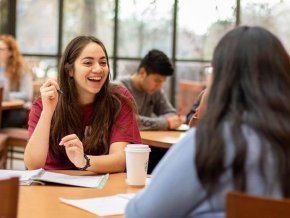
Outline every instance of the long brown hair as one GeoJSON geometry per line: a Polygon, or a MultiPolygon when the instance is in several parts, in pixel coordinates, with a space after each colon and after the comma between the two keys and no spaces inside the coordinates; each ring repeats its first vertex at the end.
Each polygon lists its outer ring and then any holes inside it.
{"type": "Polygon", "coordinates": [[[225,154],[226,156],[224,133],[225,123],[228,123],[233,142],[234,157],[230,167],[232,173],[235,190],[247,191],[247,174],[245,164],[247,159],[248,145],[246,137],[243,133],[243,126],[250,128],[256,133],[261,141],[261,155],[259,161],[260,176],[266,180],[266,158],[269,153],[273,155],[275,170],[273,179],[281,184],[282,194],[286,197],[290,197],[290,187],[288,181],[290,177],[290,66],[289,55],[277,37],[262,27],[254,27],[242,26],[231,31],[224,36],[216,47],[212,63],[213,67],[213,81],[207,104],[207,111],[198,123],[196,136],[197,148],[195,160],[199,179],[210,195],[217,189],[221,175],[227,170],[225,166],[225,154]]]}
{"type": "Polygon", "coordinates": [[[13,36],[9,35],[0,35],[0,40],[4,42],[7,46],[9,51],[11,54],[6,64],[6,67],[5,76],[9,79],[10,83],[10,89],[13,91],[18,91],[20,86],[20,82],[22,75],[22,73],[31,73],[31,71],[27,64],[25,62],[23,57],[20,52],[16,41],[13,36]]]}
{"type": "Polygon", "coordinates": [[[90,130],[86,136],[83,125],[81,105],[75,100],[78,99],[78,95],[74,79],[69,75],[69,71],[74,69],[74,65],[75,61],[79,56],[86,45],[92,42],[101,46],[105,54],[109,69],[109,62],[106,50],[102,42],[98,39],[92,36],[78,36],[71,41],[67,46],[61,59],[59,70],[59,85],[63,92],[60,97],[52,120],[50,138],[50,147],[52,154],[58,157],[65,157],[64,147],[62,148],[58,145],[62,137],[73,133],[77,135],[84,145],[84,149],[86,154],[100,155],[108,153],[109,149],[110,130],[115,120],[119,113],[121,106],[121,100],[124,100],[134,111],[134,106],[131,100],[117,92],[120,86],[109,84],[110,71],[102,89],[96,95],[93,104],[93,110],[90,122],[90,130]]]}

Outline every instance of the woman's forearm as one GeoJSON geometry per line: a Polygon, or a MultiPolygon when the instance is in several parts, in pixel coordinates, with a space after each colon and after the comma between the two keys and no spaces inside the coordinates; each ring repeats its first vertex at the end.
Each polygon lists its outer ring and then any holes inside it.
{"type": "Polygon", "coordinates": [[[37,169],[43,167],[45,163],[48,154],[49,146],[49,138],[51,123],[52,113],[46,113],[42,111],[40,118],[30,139],[26,147],[24,157],[25,164],[28,169],[37,169]]]}
{"type": "Polygon", "coordinates": [[[126,159],[124,150],[128,142],[115,142],[110,145],[110,150],[108,155],[93,156],[89,156],[91,160],[91,166],[86,170],[92,171],[98,173],[110,173],[123,172],[125,171],[126,163],[126,159]]]}
{"type": "Polygon", "coordinates": [[[89,156],[91,165],[87,170],[92,171],[98,173],[111,173],[124,172],[125,170],[126,161],[125,160],[125,154],[107,154],[109,155],[93,156],[87,155],[89,156]]]}

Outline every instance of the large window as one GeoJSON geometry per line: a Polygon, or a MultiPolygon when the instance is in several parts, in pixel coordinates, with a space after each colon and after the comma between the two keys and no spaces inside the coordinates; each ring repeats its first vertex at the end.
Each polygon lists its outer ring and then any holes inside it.
{"type": "Polygon", "coordinates": [[[120,0],[119,15],[119,19],[118,44],[116,53],[118,59],[116,69],[116,71],[118,78],[132,74],[136,72],[141,58],[147,54],[149,50],[154,49],[152,48],[161,50],[171,58],[172,58],[172,52],[173,29],[172,23],[173,23],[173,12],[174,0],[161,0],[157,1],[147,0],[141,0],[137,1],[131,0],[120,0]]]}
{"type": "Polygon", "coordinates": [[[161,0],[157,1],[147,0],[120,0],[118,47],[117,56],[123,57],[142,58],[150,49],[154,48],[159,49],[169,55],[171,54],[172,47],[173,15],[172,11],[174,2],[171,0],[161,0]]]}
{"type": "Polygon", "coordinates": [[[75,1],[68,0],[64,0],[64,11],[63,15],[64,19],[63,24],[63,36],[62,51],[70,40],[78,35],[91,35],[95,36],[101,40],[105,45],[109,56],[111,56],[113,52],[114,11],[115,7],[113,0],[73,0],[75,1]]]}
{"type": "Polygon", "coordinates": [[[57,77],[57,66],[58,44],[58,30],[59,18],[58,14],[59,8],[58,0],[17,0],[16,27],[16,36],[21,52],[25,54],[27,62],[30,64],[36,77],[43,79],[47,77],[57,77]]]}
{"type": "Polygon", "coordinates": [[[234,27],[235,23],[235,6],[236,0],[230,0],[226,1],[222,0],[206,0],[200,1],[192,8],[192,1],[188,0],[180,0],[178,7],[178,21],[177,26],[178,30],[177,43],[177,59],[189,59],[210,60],[215,46],[223,34],[230,29],[234,27]]]}
{"type": "Polygon", "coordinates": [[[288,26],[290,19],[290,0],[241,0],[241,23],[248,25],[257,25],[262,26],[268,29],[278,36],[283,43],[286,48],[290,53],[290,30],[288,26]]]}
{"type": "Polygon", "coordinates": [[[8,33],[8,1],[10,0],[0,0],[0,32],[1,34],[6,33],[8,33]]]}
{"type": "Polygon", "coordinates": [[[57,38],[58,34],[58,0],[18,0],[17,9],[17,20],[16,37],[22,52],[24,53],[31,54],[35,53],[42,54],[51,54],[53,55],[57,54],[57,50],[58,40],[57,38]]]}
{"type": "Polygon", "coordinates": [[[200,1],[192,7],[192,1],[188,0],[179,0],[178,4],[177,36],[176,57],[176,71],[175,82],[176,92],[178,92],[178,85],[180,80],[205,81],[205,76],[203,72],[204,67],[209,65],[215,46],[222,36],[226,32],[235,26],[236,14],[235,15],[236,5],[236,0],[230,0],[226,1],[222,0],[206,0],[200,1]]]}
{"type": "Polygon", "coordinates": [[[69,41],[77,35],[93,35],[103,41],[109,54],[112,77],[117,78],[135,73],[142,57],[151,49],[160,49],[171,58],[175,68],[175,75],[165,83],[165,88],[173,103],[178,87],[179,80],[205,81],[204,68],[210,63],[215,46],[220,39],[227,31],[240,24],[253,25],[260,25],[267,28],[279,37],[290,52],[290,30],[287,26],[290,20],[290,0],[205,0],[199,1],[183,0],[63,0],[0,0],[0,32],[15,34],[21,50],[38,78],[57,77],[57,65],[62,52],[69,41]]]}

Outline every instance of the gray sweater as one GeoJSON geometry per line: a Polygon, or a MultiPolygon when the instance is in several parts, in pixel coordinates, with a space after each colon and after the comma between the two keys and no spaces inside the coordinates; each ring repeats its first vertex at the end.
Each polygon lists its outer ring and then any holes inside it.
{"type": "Polygon", "coordinates": [[[137,90],[134,86],[132,81],[130,77],[120,79],[117,83],[123,85],[130,91],[134,98],[136,102],[139,115],[139,130],[163,130],[167,129],[167,120],[166,122],[167,117],[174,115],[176,111],[171,104],[162,89],[158,91],[151,95],[147,94],[146,92],[137,90]]]}

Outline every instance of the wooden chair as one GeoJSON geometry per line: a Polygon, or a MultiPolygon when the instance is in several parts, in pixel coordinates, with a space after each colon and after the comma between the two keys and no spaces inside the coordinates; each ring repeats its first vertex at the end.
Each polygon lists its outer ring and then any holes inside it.
{"type": "Polygon", "coordinates": [[[0,217],[3,218],[16,218],[17,216],[18,203],[19,187],[19,179],[17,178],[12,178],[8,179],[0,180],[0,191],[1,195],[0,212],[0,217]]]}
{"type": "MultiPolygon", "coordinates": [[[[25,148],[27,144],[29,136],[28,130],[23,128],[13,128],[9,127],[11,128],[6,128],[2,129],[2,132],[9,136],[8,137],[7,143],[9,148],[10,146],[10,155],[9,157],[11,161],[10,163],[10,167],[13,168],[13,160],[23,160],[23,159],[15,157],[14,158],[14,153],[19,153],[23,154],[23,152],[19,151],[18,151],[14,148],[25,148]]],[[[40,91],[39,91],[42,84],[42,82],[40,81],[34,81],[33,84],[33,100],[40,96],[40,91]]]]}
{"type": "Polygon", "coordinates": [[[280,200],[274,199],[267,197],[262,197],[250,196],[250,195],[238,192],[229,192],[226,197],[226,218],[290,218],[290,200],[284,200],[286,199],[280,200]]]}
{"type": "Polygon", "coordinates": [[[0,133],[0,169],[6,169],[7,159],[8,149],[7,142],[8,136],[6,134],[0,133]]]}
{"type": "Polygon", "coordinates": [[[8,142],[6,142],[9,148],[10,154],[8,158],[10,159],[10,168],[13,168],[13,160],[23,160],[23,158],[16,157],[15,158],[14,153],[19,153],[23,155],[23,151],[22,150],[18,150],[15,148],[21,148],[25,149],[25,148],[27,144],[29,135],[28,130],[23,128],[12,127],[10,128],[4,128],[0,131],[8,136],[7,141],[8,142]]]}
{"type": "MultiPolygon", "coordinates": [[[[7,142],[8,136],[6,134],[0,133],[0,169],[5,169],[6,167],[7,158],[8,148],[7,142]]],[[[0,87],[0,99],[2,103],[3,94],[3,87],[0,87]]],[[[2,112],[1,107],[2,109],[2,104],[0,106],[0,124],[1,126],[2,116],[2,112]]]]}
{"type": "MultiPolygon", "coordinates": [[[[27,143],[29,134],[28,135],[28,130],[23,128],[16,128],[13,127],[9,128],[1,128],[0,131],[0,147],[6,148],[6,150],[3,150],[2,154],[3,156],[2,162],[5,163],[5,164],[2,166],[6,168],[6,164],[7,154],[6,156],[3,154],[7,153],[7,146],[8,147],[10,147],[11,154],[9,158],[11,159],[10,165],[11,169],[13,167],[12,163],[13,159],[17,159],[18,158],[14,158],[13,154],[15,149],[13,148],[18,147],[25,148],[25,147],[27,143]],[[1,143],[2,140],[2,145],[1,143]]],[[[1,125],[2,117],[2,106],[0,103],[0,123],[1,125]]],[[[0,91],[0,98],[2,102],[2,97],[3,89],[1,86],[0,91]]],[[[0,157],[0,163],[1,163],[1,155],[0,157]]],[[[1,169],[1,164],[0,166],[1,169]]]]}
{"type": "Polygon", "coordinates": [[[189,112],[194,103],[197,99],[201,91],[205,89],[205,87],[206,87],[204,82],[195,82],[187,80],[180,80],[179,83],[178,99],[178,107],[179,113],[183,115],[187,115],[189,112]]]}

